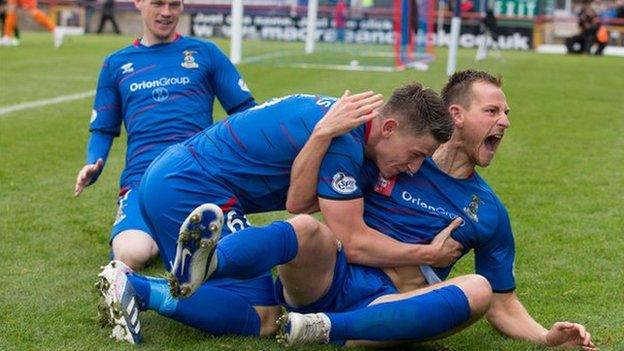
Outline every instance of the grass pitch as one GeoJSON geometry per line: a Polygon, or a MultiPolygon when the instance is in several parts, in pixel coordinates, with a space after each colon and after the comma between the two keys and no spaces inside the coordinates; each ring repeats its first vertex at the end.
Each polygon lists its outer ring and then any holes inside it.
{"type": "MultiPolygon", "coordinates": [[[[474,62],[474,51],[460,50],[459,69],[473,67],[504,75],[506,93],[511,109],[511,125],[491,168],[481,171],[509,209],[516,238],[516,273],[519,297],[536,320],[548,327],[557,320],[569,320],[585,324],[602,350],[624,350],[624,271],[624,167],[624,100],[622,96],[622,59],[612,57],[548,56],[531,53],[504,52],[504,61],[474,62]]],[[[104,175],[77,200],[72,197],[76,173],[83,164],[92,99],[88,98],[0,115],[0,242],[0,350],[102,350],[134,348],[108,339],[108,330],[99,329],[95,316],[97,296],[92,288],[99,266],[108,262],[108,234],[114,218],[118,177],[124,161],[124,136],[115,142],[104,175]]],[[[0,48],[0,107],[94,90],[102,59],[108,53],[130,43],[130,37],[93,36],[73,37],[59,50],[52,50],[52,39],[46,34],[25,33],[21,48],[0,48]]],[[[339,96],[345,88],[357,91],[372,89],[389,96],[396,85],[415,80],[439,90],[445,81],[445,50],[426,72],[412,71],[384,73],[308,70],[249,64],[239,67],[258,101],[285,94],[303,92],[339,96]]],[[[280,350],[273,340],[209,336],[149,311],[141,315],[146,350],[177,349],[280,350]]],[[[454,337],[409,347],[414,350],[538,350],[542,348],[500,337],[484,320],[454,337]]],[[[285,212],[252,216],[255,225],[286,217],[285,212]]],[[[473,266],[469,257],[459,264],[454,274],[470,272],[473,266]]],[[[332,346],[311,346],[308,350],[331,350],[332,346]]],[[[147,271],[156,275],[162,270],[157,266],[147,271]]],[[[223,117],[223,111],[216,109],[216,118],[223,117]]]]}

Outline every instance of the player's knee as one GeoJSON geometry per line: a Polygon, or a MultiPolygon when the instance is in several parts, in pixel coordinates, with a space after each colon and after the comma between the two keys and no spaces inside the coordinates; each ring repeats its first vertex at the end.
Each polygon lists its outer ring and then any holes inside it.
{"type": "Polygon", "coordinates": [[[298,215],[292,218],[288,221],[293,227],[297,236],[299,247],[300,249],[305,248],[314,248],[330,246],[335,246],[335,238],[327,226],[320,222],[312,216],[304,214],[302,215],[298,215]]]}
{"type": "Polygon", "coordinates": [[[122,232],[113,239],[112,246],[115,259],[123,262],[135,271],[143,268],[149,263],[151,259],[157,255],[158,251],[156,244],[147,234],[134,232],[122,232]]]}
{"type": "Polygon", "coordinates": [[[302,241],[314,236],[318,233],[320,226],[320,222],[310,215],[302,214],[303,215],[298,215],[288,220],[288,221],[293,227],[298,238],[302,241]]]}
{"type": "Polygon", "coordinates": [[[471,274],[464,277],[465,279],[459,285],[466,295],[469,301],[471,311],[473,315],[483,315],[488,311],[492,297],[492,289],[488,280],[483,276],[476,274],[471,274]]]}

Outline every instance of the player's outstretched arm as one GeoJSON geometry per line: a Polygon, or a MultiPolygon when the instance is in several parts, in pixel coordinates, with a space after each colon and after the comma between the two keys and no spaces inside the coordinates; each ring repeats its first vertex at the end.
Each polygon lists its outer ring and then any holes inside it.
{"type": "Polygon", "coordinates": [[[287,197],[286,208],[290,213],[310,213],[318,211],[318,206],[316,190],[319,169],[323,158],[327,151],[334,137],[341,135],[370,120],[378,115],[377,109],[383,104],[383,98],[381,94],[376,94],[371,91],[353,95],[347,90],[342,96],[316,125],[310,137],[293,163],[291,174],[291,181],[287,197]]]}
{"type": "Polygon", "coordinates": [[[574,323],[564,322],[556,322],[551,329],[547,330],[533,319],[519,300],[514,292],[508,293],[497,293],[493,294],[492,304],[486,316],[488,320],[498,331],[507,336],[516,339],[526,340],[536,344],[552,347],[581,347],[585,350],[589,351],[598,350],[591,340],[591,336],[582,325],[574,323]]]}
{"type": "Polygon", "coordinates": [[[77,197],[81,194],[85,187],[89,185],[93,176],[99,172],[100,172],[103,167],[104,161],[100,157],[95,164],[87,164],[78,172],[76,180],[74,196],[77,197]]]}
{"type": "Polygon", "coordinates": [[[451,265],[460,257],[462,246],[449,236],[461,223],[460,219],[453,220],[450,225],[437,235],[433,242],[428,245],[403,243],[367,226],[363,219],[363,208],[364,202],[362,198],[347,200],[333,200],[320,198],[319,202],[320,208],[327,225],[343,243],[347,258],[350,263],[376,267],[394,267],[424,264],[439,267],[445,267],[451,265]]]}

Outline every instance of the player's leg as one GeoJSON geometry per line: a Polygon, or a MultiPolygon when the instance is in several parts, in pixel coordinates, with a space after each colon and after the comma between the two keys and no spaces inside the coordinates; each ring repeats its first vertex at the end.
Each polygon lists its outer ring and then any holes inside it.
{"type": "MultiPolygon", "coordinates": [[[[152,162],[142,178],[139,204],[142,216],[157,244],[161,258],[166,268],[171,274],[171,279],[177,291],[180,284],[192,284],[188,293],[197,288],[203,281],[202,271],[206,269],[205,262],[209,262],[208,257],[211,253],[211,249],[220,235],[223,224],[223,215],[219,206],[229,209],[238,207],[236,198],[207,173],[198,163],[185,146],[178,145],[168,149],[152,162]],[[210,208],[199,206],[207,202],[217,203],[210,208]],[[204,260],[204,267],[197,263],[204,260]],[[195,269],[191,271],[191,263],[195,269]],[[210,209],[216,209],[218,213],[210,209]]],[[[224,228],[226,234],[230,228],[224,228]]]]}
{"type": "Polygon", "coordinates": [[[9,46],[12,38],[17,21],[17,15],[16,13],[18,4],[17,0],[8,0],[6,7],[6,15],[4,23],[2,43],[3,46],[9,46]]]}
{"type": "MultiPolygon", "coordinates": [[[[437,325],[437,331],[428,331],[424,330],[418,331],[413,335],[418,336],[407,341],[421,341],[427,339],[435,339],[445,337],[456,333],[472,324],[482,317],[488,310],[491,302],[492,292],[490,284],[483,276],[473,274],[458,277],[433,285],[406,293],[385,295],[372,302],[370,307],[386,303],[398,303],[393,308],[397,308],[402,301],[410,300],[405,306],[427,306],[426,300],[418,296],[427,297],[435,307],[435,313],[426,313],[430,322],[437,325]],[[454,313],[461,309],[465,296],[469,309],[469,318],[463,323],[450,320],[454,313]],[[444,295],[444,299],[436,299],[435,294],[444,295]]],[[[396,344],[396,342],[377,342],[359,341],[347,341],[348,346],[361,346],[365,345],[381,347],[396,344]]]]}
{"type": "Polygon", "coordinates": [[[135,273],[121,262],[112,260],[98,276],[98,287],[102,295],[100,306],[100,315],[103,326],[112,326],[111,337],[121,341],[127,341],[134,344],[142,342],[139,311],[152,310],[162,315],[214,335],[223,335],[232,334],[248,336],[263,336],[272,335],[275,331],[279,308],[274,300],[272,280],[270,276],[243,283],[222,281],[203,285],[193,296],[186,299],[176,299],[171,295],[167,281],[161,278],[146,277],[135,273]]]}
{"type": "Polygon", "coordinates": [[[51,32],[56,28],[54,21],[43,12],[37,6],[36,0],[22,0],[22,7],[32,16],[35,21],[51,32]]]}
{"type": "Polygon", "coordinates": [[[115,222],[111,231],[110,241],[115,259],[123,262],[133,270],[137,270],[144,267],[154,258],[158,255],[158,248],[155,241],[150,234],[150,230],[143,218],[140,210],[139,201],[139,194],[140,190],[137,188],[125,188],[120,194],[118,200],[118,208],[115,222]]]}
{"type": "Polygon", "coordinates": [[[64,31],[60,28],[58,28],[53,20],[37,7],[37,3],[36,0],[22,0],[22,7],[32,16],[34,20],[53,34],[54,42],[54,47],[57,48],[61,46],[63,41],[64,35],[64,31]]]}
{"type": "Polygon", "coordinates": [[[287,331],[279,337],[281,342],[291,345],[328,342],[343,344],[348,340],[347,345],[388,346],[401,342],[420,341],[441,337],[457,332],[482,316],[488,310],[491,297],[491,289],[486,279],[476,275],[468,275],[411,292],[400,294],[391,294],[375,299],[369,306],[347,312],[306,314],[291,313],[281,319],[287,331]]]}
{"type": "Polygon", "coordinates": [[[283,282],[288,282],[286,290],[287,299],[293,301],[297,304],[307,304],[316,300],[325,293],[332,281],[337,245],[336,239],[327,227],[309,215],[298,215],[286,221],[278,221],[264,227],[250,227],[227,236],[220,241],[215,249],[214,258],[214,263],[209,265],[212,269],[206,274],[209,280],[225,278],[248,279],[256,277],[279,265],[279,273],[283,282]]]}

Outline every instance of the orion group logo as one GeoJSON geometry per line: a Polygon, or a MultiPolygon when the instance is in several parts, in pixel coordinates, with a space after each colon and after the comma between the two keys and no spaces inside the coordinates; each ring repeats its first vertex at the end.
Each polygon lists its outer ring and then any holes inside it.
{"type": "Polygon", "coordinates": [[[165,87],[160,87],[153,90],[152,91],[152,99],[158,102],[162,102],[168,99],[169,95],[168,91],[165,87]]]}
{"type": "Polygon", "coordinates": [[[185,85],[190,84],[190,78],[187,76],[182,76],[178,77],[162,77],[158,79],[148,81],[134,82],[130,84],[129,88],[130,92],[134,92],[145,89],[149,89],[177,85],[185,85]]]}

